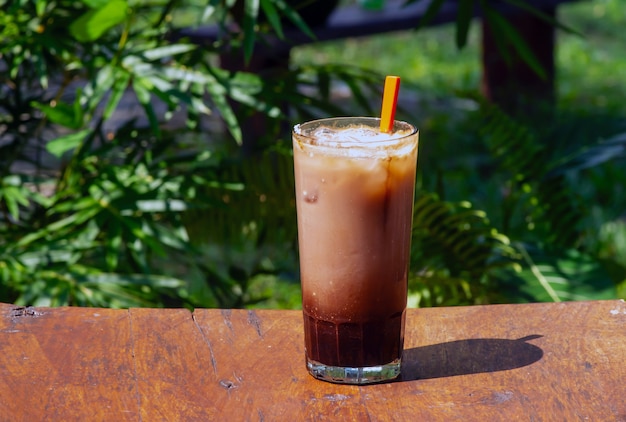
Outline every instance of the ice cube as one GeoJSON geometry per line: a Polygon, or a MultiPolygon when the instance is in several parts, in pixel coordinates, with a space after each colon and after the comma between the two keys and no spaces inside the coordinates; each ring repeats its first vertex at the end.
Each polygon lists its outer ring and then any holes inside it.
{"type": "Polygon", "coordinates": [[[403,136],[403,134],[394,134],[382,133],[373,129],[356,127],[354,128],[349,128],[342,131],[338,131],[332,140],[339,145],[349,146],[355,144],[362,145],[371,144],[377,147],[383,146],[394,143],[396,139],[403,136]]]}
{"type": "Polygon", "coordinates": [[[319,126],[307,133],[303,133],[300,127],[296,125],[295,132],[299,134],[304,134],[311,139],[311,144],[323,147],[338,148],[337,153],[342,155],[359,156],[367,156],[374,151],[381,152],[387,150],[391,146],[395,148],[396,140],[410,134],[406,131],[400,131],[392,133],[382,133],[375,128],[360,126],[353,126],[340,128],[324,126],[319,126]]]}

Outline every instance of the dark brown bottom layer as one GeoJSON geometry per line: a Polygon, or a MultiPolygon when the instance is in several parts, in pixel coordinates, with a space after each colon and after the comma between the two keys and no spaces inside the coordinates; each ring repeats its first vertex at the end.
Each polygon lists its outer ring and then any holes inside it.
{"type": "Polygon", "coordinates": [[[331,366],[350,367],[364,367],[381,365],[389,363],[401,357],[404,337],[403,329],[404,321],[404,311],[384,320],[362,322],[364,323],[336,323],[318,319],[304,313],[304,327],[306,352],[308,358],[323,364],[331,366]]]}

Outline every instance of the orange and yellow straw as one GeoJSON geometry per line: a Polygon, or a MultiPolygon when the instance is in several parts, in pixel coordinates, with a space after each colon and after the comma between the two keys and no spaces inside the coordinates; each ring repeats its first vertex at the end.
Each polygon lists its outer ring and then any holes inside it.
{"type": "Polygon", "coordinates": [[[383,95],[382,107],[380,125],[380,131],[384,133],[388,133],[392,131],[394,121],[400,84],[400,78],[397,76],[386,76],[385,81],[383,95]]]}

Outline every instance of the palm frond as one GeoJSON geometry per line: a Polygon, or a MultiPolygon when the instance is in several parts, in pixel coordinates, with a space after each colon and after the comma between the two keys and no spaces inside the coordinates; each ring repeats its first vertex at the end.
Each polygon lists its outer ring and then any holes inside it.
{"type": "Polygon", "coordinates": [[[553,153],[547,150],[548,146],[541,141],[528,126],[515,120],[496,106],[477,96],[473,96],[479,105],[479,113],[482,125],[480,133],[490,153],[502,171],[508,174],[510,183],[528,210],[529,225],[545,234],[553,245],[559,246],[576,244],[581,235],[581,222],[585,215],[581,202],[563,174],[549,171],[554,166],[553,153]]]}
{"type": "Polygon", "coordinates": [[[471,203],[465,202],[455,204],[440,200],[434,193],[419,193],[414,208],[411,266],[412,270],[409,285],[413,299],[422,304],[441,305],[450,300],[457,304],[481,303],[490,299],[486,297],[486,284],[490,282],[491,273],[502,268],[516,268],[517,253],[510,245],[507,237],[497,231],[490,223],[484,211],[473,209],[471,203]]]}

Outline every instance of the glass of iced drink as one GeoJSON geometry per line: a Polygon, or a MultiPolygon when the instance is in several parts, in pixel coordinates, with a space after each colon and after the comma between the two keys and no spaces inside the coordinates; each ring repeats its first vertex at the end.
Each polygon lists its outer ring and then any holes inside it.
{"type": "Polygon", "coordinates": [[[296,197],[306,356],[307,368],[314,377],[337,383],[363,384],[391,380],[399,375],[403,348],[407,285],[418,140],[418,129],[409,123],[394,121],[390,133],[380,133],[380,119],[368,117],[345,117],[318,120],[296,125],[293,132],[296,197]]]}

